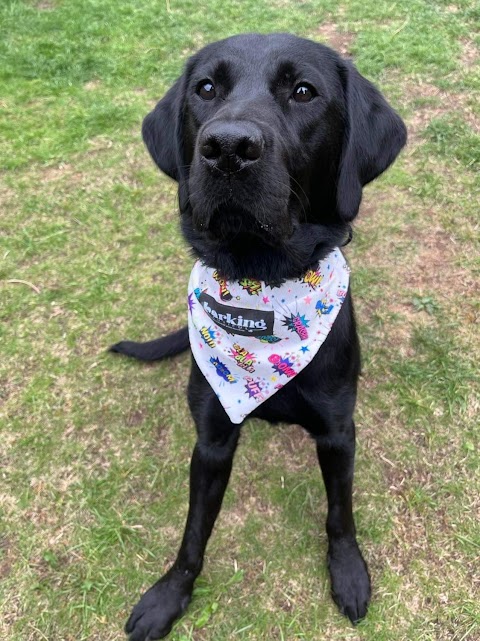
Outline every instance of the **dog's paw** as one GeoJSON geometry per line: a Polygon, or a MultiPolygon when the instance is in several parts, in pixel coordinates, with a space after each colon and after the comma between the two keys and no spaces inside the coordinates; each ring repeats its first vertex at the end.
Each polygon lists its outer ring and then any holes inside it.
{"type": "Polygon", "coordinates": [[[147,641],[163,638],[169,633],[174,623],[185,611],[191,599],[192,588],[181,585],[177,582],[164,577],[147,591],[133,609],[125,627],[125,631],[129,636],[129,641],[147,641]]]}
{"type": "Polygon", "coordinates": [[[328,555],[328,566],[330,574],[332,597],[342,613],[347,616],[354,625],[366,615],[371,595],[371,584],[367,567],[355,540],[343,540],[330,543],[328,555]]]}

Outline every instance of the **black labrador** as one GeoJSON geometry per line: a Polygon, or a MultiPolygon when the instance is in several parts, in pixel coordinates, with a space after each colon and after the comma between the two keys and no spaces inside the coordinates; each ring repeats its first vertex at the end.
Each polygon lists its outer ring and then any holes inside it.
{"type": "MultiPolygon", "coordinates": [[[[360,205],[363,186],[381,174],[392,163],[407,140],[404,123],[379,92],[353,65],[325,46],[287,34],[260,35],[250,34],[233,37],[208,45],[188,60],[183,74],[143,122],[143,139],[158,168],[178,182],[182,232],[194,255],[227,279],[251,278],[269,282],[300,277],[333,249],[345,243],[360,205]]],[[[357,543],[352,508],[352,487],[355,447],[354,409],[360,365],[360,354],[350,291],[325,342],[308,366],[250,414],[273,423],[282,421],[302,425],[314,439],[328,498],[328,561],[333,599],[353,623],[365,616],[371,593],[368,570],[357,543]]],[[[179,553],[170,570],[145,593],[134,608],[125,628],[132,641],[163,638],[189,605],[195,580],[202,568],[206,545],[219,512],[242,426],[232,423],[193,358],[187,397],[198,435],[191,462],[189,514],[179,553]]],[[[124,341],[110,348],[114,351],[146,360],[158,360],[190,348],[186,326],[171,335],[143,344],[124,341]]]]}

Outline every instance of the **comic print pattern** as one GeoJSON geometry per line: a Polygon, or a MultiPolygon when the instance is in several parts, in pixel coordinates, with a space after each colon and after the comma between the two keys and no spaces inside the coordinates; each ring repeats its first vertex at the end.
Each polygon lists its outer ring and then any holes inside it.
{"type": "Polygon", "coordinates": [[[274,394],[297,375],[313,359],[328,335],[348,292],[349,280],[349,269],[340,250],[335,249],[313,269],[309,270],[300,278],[279,283],[268,283],[247,278],[228,282],[221,274],[198,261],[194,264],[188,287],[188,319],[190,343],[195,360],[233,423],[240,423],[261,403],[274,394]]]}

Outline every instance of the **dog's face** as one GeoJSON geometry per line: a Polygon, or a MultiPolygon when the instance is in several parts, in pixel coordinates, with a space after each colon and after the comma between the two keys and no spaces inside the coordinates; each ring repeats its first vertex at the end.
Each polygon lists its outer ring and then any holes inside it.
{"type": "Polygon", "coordinates": [[[265,260],[283,265],[287,276],[306,268],[324,250],[341,242],[346,227],[358,212],[363,186],[383,172],[398,154],[406,139],[405,126],[375,87],[360,75],[353,66],[325,46],[285,34],[263,35],[250,34],[234,37],[207,46],[189,60],[182,76],[144,121],[143,134],[147,147],[160,169],[179,182],[180,207],[184,234],[198,256],[230,277],[240,274],[261,278],[270,272],[278,275],[278,266],[266,269],[265,260]]]}

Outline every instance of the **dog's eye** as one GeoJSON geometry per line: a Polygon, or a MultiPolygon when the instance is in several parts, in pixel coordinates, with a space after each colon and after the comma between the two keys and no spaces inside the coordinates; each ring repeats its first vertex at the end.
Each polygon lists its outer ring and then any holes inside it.
{"type": "Polygon", "coordinates": [[[297,102],[305,103],[311,101],[317,94],[314,88],[308,84],[302,83],[295,87],[293,94],[293,99],[297,102]]]}
{"type": "Polygon", "coordinates": [[[197,88],[197,93],[202,99],[207,101],[215,99],[216,94],[214,85],[210,81],[206,81],[201,81],[197,88]]]}

